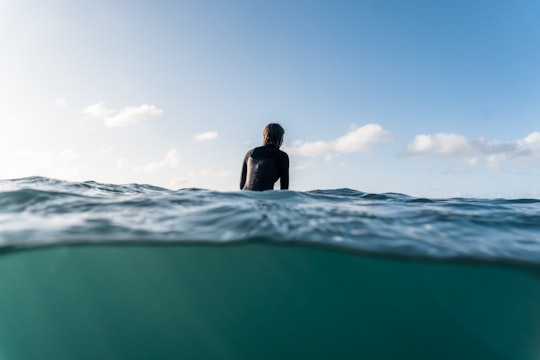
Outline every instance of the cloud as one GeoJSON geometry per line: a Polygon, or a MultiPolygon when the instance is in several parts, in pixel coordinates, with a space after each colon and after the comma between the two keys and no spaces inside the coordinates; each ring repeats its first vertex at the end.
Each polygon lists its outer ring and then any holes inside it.
{"type": "MultiPolygon", "coordinates": [[[[166,153],[162,160],[158,161],[153,161],[143,166],[135,168],[137,170],[146,173],[153,173],[158,171],[164,168],[172,168],[177,167],[180,161],[180,155],[178,151],[173,148],[166,153]]],[[[123,158],[121,162],[116,162],[119,167],[123,166],[127,166],[128,164],[123,158]]]]}
{"type": "Polygon", "coordinates": [[[521,140],[516,141],[519,147],[525,148],[533,152],[539,152],[540,150],[540,132],[535,132],[528,135],[528,136],[521,140]]]}
{"type": "Polygon", "coordinates": [[[416,136],[412,143],[408,145],[404,155],[426,155],[430,154],[435,155],[445,155],[452,156],[471,155],[474,153],[471,141],[462,135],[456,134],[452,134],[438,133],[440,134],[430,135],[422,134],[416,136]]]}
{"type": "Polygon", "coordinates": [[[65,97],[63,97],[55,100],[55,106],[59,108],[66,108],[70,105],[65,97]]]}
{"type": "Polygon", "coordinates": [[[218,132],[216,131],[208,131],[206,132],[200,133],[195,135],[194,138],[195,141],[198,142],[213,140],[217,138],[218,136],[218,132]]]}
{"type": "Polygon", "coordinates": [[[59,153],[55,156],[56,158],[55,160],[62,163],[63,162],[68,162],[80,158],[80,155],[75,151],[71,148],[68,148],[59,153]]]}
{"type": "Polygon", "coordinates": [[[135,107],[128,106],[119,111],[106,108],[103,102],[99,102],[84,109],[84,113],[92,117],[102,119],[104,120],[104,124],[108,127],[123,127],[135,124],[146,120],[152,117],[161,115],[163,111],[155,106],[146,104],[135,107]]]}
{"type": "Polygon", "coordinates": [[[376,144],[391,137],[390,133],[384,129],[378,124],[368,124],[361,127],[353,129],[343,136],[333,141],[295,142],[290,146],[288,146],[284,149],[291,154],[310,157],[317,157],[321,156],[328,157],[340,153],[367,152],[376,144]]]}
{"type": "Polygon", "coordinates": [[[136,107],[125,107],[124,109],[112,116],[105,118],[105,125],[109,127],[122,127],[138,123],[147,119],[153,117],[161,115],[163,111],[153,105],[146,104],[136,107]]]}
{"type": "Polygon", "coordinates": [[[471,166],[476,166],[479,162],[479,158],[483,158],[488,166],[495,168],[499,166],[499,164],[508,159],[540,157],[540,132],[535,132],[530,134],[525,138],[513,141],[491,141],[483,138],[471,139],[459,134],[452,134],[440,133],[432,135],[428,134],[423,134],[417,135],[411,143],[407,145],[406,149],[403,154],[405,156],[428,156],[461,157],[466,158],[467,163],[471,166]]]}
{"type": "Polygon", "coordinates": [[[105,118],[113,114],[114,112],[115,111],[106,108],[103,102],[100,102],[95,104],[87,107],[83,110],[84,113],[92,117],[99,118],[105,118]]]}

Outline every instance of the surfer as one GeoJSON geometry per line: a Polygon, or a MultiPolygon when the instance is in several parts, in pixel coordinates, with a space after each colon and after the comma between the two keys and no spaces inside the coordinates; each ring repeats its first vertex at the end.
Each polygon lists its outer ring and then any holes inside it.
{"type": "Polygon", "coordinates": [[[280,178],[280,190],[288,189],[289,185],[289,158],[287,154],[279,149],[283,141],[284,130],[281,125],[274,123],[270,123],[263,129],[263,145],[250,150],[246,154],[243,163],[240,184],[240,190],[255,190],[259,191],[268,190],[272,190],[276,181],[280,178]]]}

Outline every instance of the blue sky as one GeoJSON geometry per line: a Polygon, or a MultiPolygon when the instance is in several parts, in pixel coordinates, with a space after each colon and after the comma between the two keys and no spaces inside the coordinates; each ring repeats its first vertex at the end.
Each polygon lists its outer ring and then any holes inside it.
{"type": "Polygon", "coordinates": [[[222,190],[237,190],[242,157],[249,148],[260,145],[262,128],[269,122],[280,122],[286,129],[284,148],[291,158],[291,188],[298,190],[346,187],[369,192],[399,192],[417,196],[540,197],[540,1],[383,1],[134,1],[0,0],[0,179],[39,175],[77,181],[92,180],[113,183],[148,183],[172,188],[195,187],[222,190]]]}

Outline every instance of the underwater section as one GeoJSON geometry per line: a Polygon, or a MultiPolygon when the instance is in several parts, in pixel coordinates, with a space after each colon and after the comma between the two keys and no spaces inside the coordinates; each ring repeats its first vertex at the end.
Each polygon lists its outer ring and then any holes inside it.
{"type": "Polygon", "coordinates": [[[115,244],[57,246],[5,253],[0,258],[0,360],[51,359],[309,359],[540,359],[540,268],[486,262],[430,261],[362,255],[314,247],[260,242],[222,245],[210,244],[137,245],[115,244]]]}

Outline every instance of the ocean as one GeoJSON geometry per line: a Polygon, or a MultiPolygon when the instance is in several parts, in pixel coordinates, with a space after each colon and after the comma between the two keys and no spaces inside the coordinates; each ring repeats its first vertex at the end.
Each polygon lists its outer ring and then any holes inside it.
{"type": "Polygon", "coordinates": [[[418,198],[396,193],[374,194],[348,189],[255,192],[245,191],[220,192],[201,189],[171,190],[143,184],[116,185],[93,182],[69,182],[40,177],[0,181],[0,360],[39,359],[478,359],[540,359],[540,199],[418,198]]]}

